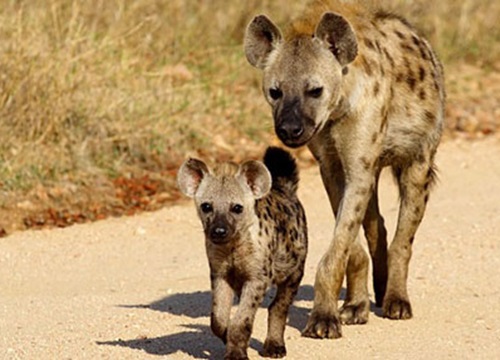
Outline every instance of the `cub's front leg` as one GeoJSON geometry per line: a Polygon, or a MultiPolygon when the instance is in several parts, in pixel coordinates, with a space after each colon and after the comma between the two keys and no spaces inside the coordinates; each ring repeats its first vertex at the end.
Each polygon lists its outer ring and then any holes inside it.
{"type": "Polygon", "coordinates": [[[256,312],[264,297],[268,285],[265,281],[257,280],[253,280],[245,283],[242,289],[239,306],[234,316],[230,322],[227,334],[227,342],[226,347],[225,360],[233,360],[248,359],[247,352],[256,312]]]}
{"type": "Polygon", "coordinates": [[[233,302],[234,295],[234,291],[225,279],[216,277],[212,281],[212,300],[211,323],[212,332],[225,343],[227,342],[227,331],[229,323],[231,307],[233,302]]]}

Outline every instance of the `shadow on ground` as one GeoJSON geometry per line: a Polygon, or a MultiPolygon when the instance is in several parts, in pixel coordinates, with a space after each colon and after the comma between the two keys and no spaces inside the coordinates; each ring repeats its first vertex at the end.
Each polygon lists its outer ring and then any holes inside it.
{"type": "MultiPolygon", "coordinates": [[[[148,353],[162,356],[181,352],[198,359],[218,359],[223,357],[225,348],[223,343],[213,335],[209,326],[203,325],[187,325],[182,325],[186,330],[174,334],[153,338],[107,341],[98,341],[97,345],[120,346],[144,351],[148,353]]],[[[211,294],[208,290],[199,292],[174,294],[149,304],[119,305],[124,308],[134,308],[149,309],[179,316],[185,316],[193,318],[209,317],[211,310],[211,294]]],[[[299,290],[294,303],[289,310],[288,325],[300,331],[304,330],[311,306],[306,307],[297,306],[297,302],[305,301],[312,302],[314,298],[314,288],[310,285],[302,285],[299,290]]],[[[267,293],[261,307],[267,308],[276,294],[274,288],[267,293]]],[[[250,347],[260,352],[263,346],[261,342],[253,338],[250,342],[250,347]]],[[[371,310],[376,316],[381,316],[379,309],[372,303],[371,310]]],[[[347,292],[343,288],[339,299],[344,300],[347,292]]]]}
{"type": "MultiPolygon", "coordinates": [[[[101,341],[95,342],[99,345],[120,346],[143,351],[149,354],[164,356],[180,352],[198,359],[223,359],[225,347],[223,343],[213,335],[209,326],[203,325],[185,325],[181,326],[187,330],[165,336],[153,338],[142,338],[126,340],[101,341]]],[[[125,305],[119,307],[149,309],[168,313],[179,316],[187,316],[192,318],[209,317],[211,310],[211,293],[207,291],[174,294],[149,304],[125,305]]],[[[290,309],[288,325],[300,330],[305,326],[309,310],[294,304],[290,309]]],[[[302,285],[294,301],[313,301],[313,287],[309,285],[302,285]]],[[[269,306],[275,295],[275,291],[271,290],[266,295],[261,307],[265,308],[269,306]]],[[[263,346],[261,341],[251,338],[250,347],[260,352],[263,346]]]]}
{"type": "MultiPolygon", "coordinates": [[[[160,337],[139,339],[108,341],[101,341],[95,342],[99,345],[118,346],[144,351],[149,354],[164,356],[181,352],[197,359],[219,359],[223,358],[225,348],[222,342],[213,336],[209,327],[202,325],[183,325],[187,330],[173,334],[160,337]]],[[[263,347],[258,342],[252,341],[250,346],[257,349],[263,347]]]]}
{"type": "MultiPolygon", "coordinates": [[[[192,318],[209,317],[211,312],[211,295],[210,291],[201,291],[192,293],[181,293],[170,295],[164,298],[149,304],[123,305],[119,307],[130,308],[141,308],[164,312],[180,316],[187,316],[192,318]]],[[[295,298],[295,303],[290,307],[288,325],[300,330],[305,326],[309,310],[303,307],[297,306],[296,302],[301,301],[313,301],[314,295],[313,287],[310,285],[302,285],[299,289],[297,296],[295,298]]],[[[270,305],[275,295],[275,289],[271,289],[266,295],[260,307],[266,308],[270,305]]],[[[341,298],[344,298],[345,291],[342,291],[341,298]]]]}

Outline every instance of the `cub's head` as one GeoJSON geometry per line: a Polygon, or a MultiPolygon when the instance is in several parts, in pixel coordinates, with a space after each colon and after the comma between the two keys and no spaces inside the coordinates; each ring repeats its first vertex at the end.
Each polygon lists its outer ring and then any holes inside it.
{"type": "Polygon", "coordinates": [[[180,168],[177,177],[179,188],[186,195],[193,198],[204,229],[206,239],[216,244],[225,244],[238,237],[251,225],[255,218],[254,208],[256,199],[263,197],[270,191],[272,182],[270,173],[263,163],[256,161],[247,161],[239,166],[233,163],[223,163],[211,170],[202,160],[188,159],[180,168]]]}
{"type": "Polygon", "coordinates": [[[244,44],[246,56],[251,65],[263,70],[263,89],[266,99],[272,107],[276,134],[284,144],[290,147],[298,147],[307,143],[322,127],[340,101],[342,77],[347,65],[353,61],[357,54],[357,41],[353,29],[346,19],[336,13],[326,12],[316,26],[314,34],[294,36],[286,41],[280,31],[272,21],[263,15],[256,16],[248,26],[245,35],[244,44]]]}

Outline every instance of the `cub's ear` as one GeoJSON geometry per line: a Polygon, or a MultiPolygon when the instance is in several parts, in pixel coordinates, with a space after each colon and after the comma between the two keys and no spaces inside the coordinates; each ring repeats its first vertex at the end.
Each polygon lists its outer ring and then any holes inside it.
{"type": "Polygon", "coordinates": [[[324,13],[315,30],[315,37],[324,42],[326,46],[330,49],[342,66],[346,66],[356,58],[358,50],[358,45],[355,33],[347,20],[340,15],[330,12],[324,13]]]}
{"type": "Polygon", "coordinates": [[[266,60],[271,52],[282,39],[282,36],[280,31],[269,18],[264,15],[257,16],[251,21],[246,30],[244,40],[244,46],[246,57],[250,64],[260,69],[265,67],[266,60]]]}
{"type": "Polygon", "coordinates": [[[180,168],[177,175],[177,182],[180,190],[184,194],[193,198],[200,184],[203,179],[209,172],[208,168],[204,162],[198,159],[190,158],[183,163],[180,168]]]}
{"type": "Polygon", "coordinates": [[[241,165],[237,175],[248,185],[254,196],[257,199],[264,197],[271,190],[272,180],[270,172],[262,162],[258,161],[251,160],[246,162],[241,165]]]}

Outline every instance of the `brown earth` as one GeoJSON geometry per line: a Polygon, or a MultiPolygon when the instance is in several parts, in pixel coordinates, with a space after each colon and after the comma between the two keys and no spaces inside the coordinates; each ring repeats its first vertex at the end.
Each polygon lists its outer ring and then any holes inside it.
{"type": "MultiPolygon", "coordinates": [[[[130,217],[116,218],[59,229],[17,232],[0,240],[0,359],[157,359],[222,358],[224,345],[211,334],[209,327],[210,298],[208,268],[204,250],[202,232],[192,204],[186,201],[179,205],[130,217]]],[[[299,336],[312,305],[315,268],[330,239],[333,227],[333,219],[316,167],[303,169],[299,192],[307,213],[310,232],[310,246],[305,275],[298,298],[291,309],[286,334],[289,359],[375,358],[386,359],[491,359],[500,357],[500,246],[500,141],[493,137],[472,142],[458,139],[447,141],[441,146],[437,160],[440,171],[440,182],[431,198],[426,216],[415,241],[409,281],[409,289],[415,317],[407,321],[393,321],[381,318],[379,308],[373,308],[368,324],[361,326],[345,326],[340,340],[314,340],[299,336]]],[[[392,180],[386,175],[381,183],[382,208],[389,228],[393,232],[397,209],[397,194],[392,180]]],[[[261,308],[258,312],[249,352],[251,358],[257,358],[265,336],[266,309],[261,308]]]]}

